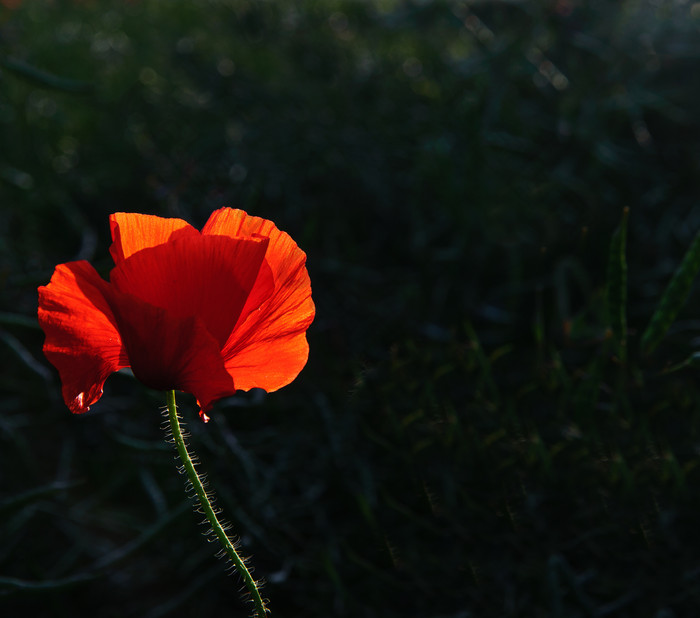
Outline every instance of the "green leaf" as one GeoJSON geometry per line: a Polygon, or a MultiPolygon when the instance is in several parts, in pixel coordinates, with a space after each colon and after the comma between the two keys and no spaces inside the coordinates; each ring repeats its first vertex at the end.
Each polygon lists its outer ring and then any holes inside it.
{"type": "Polygon", "coordinates": [[[642,337],[641,347],[644,354],[650,354],[657,346],[663,338],[679,312],[685,303],[689,294],[694,280],[700,268],[700,230],[696,235],[682,262],[674,274],[660,301],[650,322],[642,337]]]}

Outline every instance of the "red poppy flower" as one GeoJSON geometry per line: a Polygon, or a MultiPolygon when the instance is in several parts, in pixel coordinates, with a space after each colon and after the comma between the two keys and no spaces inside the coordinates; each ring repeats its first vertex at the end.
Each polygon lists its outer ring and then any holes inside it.
{"type": "Polygon", "coordinates": [[[128,213],[110,215],[112,240],[110,251],[115,263],[107,283],[85,260],[58,265],[48,285],[39,288],[39,322],[46,335],[44,353],[60,374],[64,400],[73,413],[83,413],[102,396],[104,381],[113,372],[129,366],[137,378],[152,389],[181,390],[196,395],[203,419],[215,401],[236,391],[257,387],[271,392],[291,382],[306,364],[308,353],[306,334],[315,312],[304,254],[287,234],[278,230],[270,220],[249,216],[243,211],[226,208],[215,211],[200,232],[183,220],[128,213]]]}

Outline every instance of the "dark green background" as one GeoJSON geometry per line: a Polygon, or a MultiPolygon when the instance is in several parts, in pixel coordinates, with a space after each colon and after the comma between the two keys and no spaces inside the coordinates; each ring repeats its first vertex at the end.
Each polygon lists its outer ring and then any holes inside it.
{"type": "Polygon", "coordinates": [[[698,349],[700,299],[695,289],[655,353],[641,356],[638,343],[665,288],[700,226],[700,3],[679,1],[559,2],[338,1],[70,2],[56,0],[0,9],[0,612],[4,617],[245,616],[236,576],[227,576],[192,512],[161,425],[164,397],[119,374],[109,379],[103,397],[86,416],[72,416],[61,401],[57,375],[41,353],[43,336],[36,323],[36,287],[47,283],[56,264],[86,258],[107,276],[110,212],[129,211],[181,217],[200,227],[216,207],[233,206],[272,220],[306,251],[318,315],[309,332],[310,361],[294,384],[274,394],[244,393],[216,405],[209,425],[199,423],[191,396],[178,399],[192,435],[191,444],[265,589],[274,616],[491,617],[694,616],[700,606],[700,409],[696,367],[675,368],[698,349]],[[606,312],[609,246],[627,206],[627,360],[621,359],[606,312]]]}

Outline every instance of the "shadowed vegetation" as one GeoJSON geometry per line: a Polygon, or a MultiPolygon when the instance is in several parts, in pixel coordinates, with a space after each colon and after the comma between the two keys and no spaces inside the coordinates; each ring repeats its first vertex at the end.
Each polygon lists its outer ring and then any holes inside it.
{"type": "Polygon", "coordinates": [[[47,283],[56,263],[88,258],[106,277],[110,268],[108,214],[119,210],[181,217],[200,227],[216,207],[233,206],[272,220],[306,251],[318,315],[309,332],[311,358],[297,381],[276,394],[243,393],[215,405],[209,425],[198,422],[195,402],[184,394],[178,401],[203,469],[265,587],[272,616],[494,617],[689,616],[700,606],[700,392],[697,385],[700,298],[697,287],[700,174],[700,4],[691,2],[576,2],[304,1],[293,4],[239,0],[203,2],[71,2],[55,0],[0,10],[0,614],[65,617],[249,615],[237,588],[198,527],[162,427],[165,397],[120,374],[109,378],[102,398],[86,416],[72,416],[61,400],[57,374],[40,353],[43,336],[36,323],[36,287],[47,283]]]}

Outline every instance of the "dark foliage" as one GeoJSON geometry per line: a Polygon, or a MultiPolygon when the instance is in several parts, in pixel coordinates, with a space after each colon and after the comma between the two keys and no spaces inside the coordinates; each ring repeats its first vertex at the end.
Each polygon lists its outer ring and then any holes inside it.
{"type": "Polygon", "coordinates": [[[309,364],[294,384],[275,394],[245,393],[217,405],[207,426],[196,420],[194,401],[180,397],[194,449],[269,598],[273,616],[495,617],[510,616],[692,616],[700,605],[700,393],[696,385],[699,299],[695,287],[657,350],[643,356],[639,342],[668,283],[700,227],[699,4],[679,1],[557,2],[340,1],[76,2],[56,0],[0,9],[0,487],[0,612],[3,616],[70,617],[247,615],[235,576],[229,576],[198,528],[162,428],[163,397],[120,375],[110,378],[103,398],[86,416],[72,417],[61,401],[57,375],[41,354],[42,335],[36,323],[36,287],[47,282],[56,263],[86,258],[108,274],[108,214],[120,210],[179,216],[201,226],[213,209],[232,205],[275,221],[306,250],[317,309],[309,364]],[[627,206],[626,293],[615,296],[627,322],[611,321],[610,304],[624,280],[610,265],[610,246],[627,206]]]}

